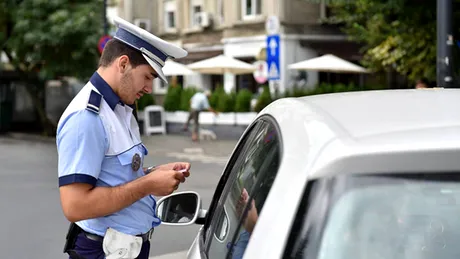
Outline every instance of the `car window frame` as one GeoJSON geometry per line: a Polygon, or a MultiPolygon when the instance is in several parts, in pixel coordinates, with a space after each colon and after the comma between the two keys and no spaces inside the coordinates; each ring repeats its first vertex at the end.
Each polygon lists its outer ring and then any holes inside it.
{"type": "MultiPolygon", "coordinates": [[[[216,200],[216,207],[214,208],[214,212],[209,218],[210,222],[207,230],[206,248],[205,250],[208,254],[210,244],[212,240],[212,236],[214,232],[215,224],[218,220],[219,216],[214,216],[221,214],[224,208],[224,204],[219,204],[219,202],[223,196],[227,196],[230,191],[230,187],[227,182],[232,182],[237,175],[236,173],[232,174],[233,168],[238,166],[237,162],[241,155],[244,150],[243,150],[246,145],[252,139],[249,139],[253,132],[257,132],[264,124],[263,120],[259,120],[254,125],[245,137],[243,142],[239,143],[238,148],[232,155],[232,163],[226,167],[226,172],[225,182],[222,182],[222,189],[216,200]]],[[[242,163],[241,159],[239,162],[242,163]]]]}
{"type": "Polygon", "coordinates": [[[199,244],[201,256],[208,259],[207,253],[208,247],[210,244],[210,238],[212,238],[213,232],[208,230],[213,222],[212,218],[219,206],[218,201],[219,203],[220,198],[224,192],[224,189],[229,178],[232,170],[238,158],[238,156],[248,140],[248,138],[255,129],[260,126],[264,116],[261,116],[255,120],[248,126],[240,139],[236,145],[226,166],[225,167],[217,185],[206,216],[205,222],[203,228],[199,237],[199,244]]]}
{"type": "Polygon", "coordinates": [[[324,227],[324,221],[319,221],[323,224],[317,222],[317,218],[326,218],[328,214],[328,209],[322,209],[316,210],[316,206],[321,203],[325,207],[329,207],[330,203],[330,192],[326,189],[330,186],[333,179],[324,178],[326,179],[315,179],[307,180],[306,187],[302,191],[303,195],[295,215],[294,221],[289,231],[288,239],[284,248],[284,253],[283,258],[297,258],[300,251],[301,253],[302,242],[308,242],[307,236],[313,231],[317,236],[321,233],[324,227]],[[315,188],[321,189],[316,192],[315,188]],[[311,196],[316,193],[315,197],[311,196]]]}
{"type": "MultiPolygon", "coordinates": [[[[248,211],[250,206],[248,205],[260,194],[259,191],[260,191],[262,186],[261,183],[265,180],[267,179],[268,173],[266,174],[262,174],[258,176],[254,184],[255,188],[250,194],[248,198],[248,203],[243,210],[243,214],[246,214],[248,211]]],[[[238,220],[237,227],[236,226],[237,231],[234,233],[232,238],[231,239],[231,244],[235,244],[238,237],[239,237],[241,228],[246,218],[242,217],[238,220]]],[[[279,155],[278,159],[279,161],[277,162],[281,163],[282,154],[281,151],[281,143],[279,143],[278,148],[279,155]]],[[[230,252],[230,248],[228,252],[227,251],[226,259],[230,258],[231,253],[230,252]]],[[[275,177],[275,179],[280,167],[279,164],[276,172],[275,177]]],[[[269,166],[269,164],[264,164],[264,169],[266,169],[265,167],[269,166]]]]}
{"type": "Polygon", "coordinates": [[[223,210],[225,204],[218,204],[222,196],[227,196],[231,188],[227,183],[236,177],[236,172],[232,175],[232,171],[241,155],[242,150],[246,144],[253,132],[256,132],[267,123],[274,128],[279,143],[280,161],[283,153],[283,142],[279,125],[271,115],[265,114],[256,119],[247,129],[241,139],[232,153],[229,163],[226,166],[217,187],[210,205],[204,228],[203,229],[202,234],[199,239],[200,241],[200,252],[204,258],[208,258],[208,254],[214,233],[214,229],[213,225],[217,222],[219,217],[215,216],[220,214],[223,210]]]}

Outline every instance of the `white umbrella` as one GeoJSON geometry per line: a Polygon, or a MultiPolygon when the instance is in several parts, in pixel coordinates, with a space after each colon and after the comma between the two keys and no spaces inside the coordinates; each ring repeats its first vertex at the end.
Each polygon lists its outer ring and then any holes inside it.
{"type": "Polygon", "coordinates": [[[249,74],[253,73],[257,68],[251,64],[223,55],[219,55],[214,57],[196,62],[188,65],[189,68],[195,71],[199,72],[203,74],[222,74],[226,73],[237,74],[249,74]]]}
{"type": "Polygon", "coordinates": [[[167,60],[165,63],[165,65],[162,69],[163,72],[165,76],[172,76],[191,75],[196,74],[194,71],[190,70],[187,66],[171,60],[167,60]]]}
{"type": "Polygon", "coordinates": [[[341,73],[339,72],[348,73],[369,73],[366,69],[362,67],[340,58],[331,54],[327,54],[320,57],[310,59],[300,62],[292,64],[288,66],[289,69],[304,70],[312,70],[330,72],[341,73]]]}

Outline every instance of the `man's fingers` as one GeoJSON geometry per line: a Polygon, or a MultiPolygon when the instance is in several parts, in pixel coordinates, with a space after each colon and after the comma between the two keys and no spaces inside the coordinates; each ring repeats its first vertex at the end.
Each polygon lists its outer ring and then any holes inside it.
{"type": "Polygon", "coordinates": [[[175,179],[179,180],[181,182],[185,182],[185,178],[184,173],[180,172],[178,172],[176,171],[175,175],[175,179]]]}
{"type": "Polygon", "coordinates": [[[177,171],[181,170],[185,171],[189,171],[191,166],[190,163],[186,162],[178,162],[174,165],[173,169],[177,171]]]}
{"type": "Polygon", "coordinates": [[[189,177],[190,176],[190,172],[188,171],[184,171],[186,172],[183,172],[184,177],[189,177]]]}

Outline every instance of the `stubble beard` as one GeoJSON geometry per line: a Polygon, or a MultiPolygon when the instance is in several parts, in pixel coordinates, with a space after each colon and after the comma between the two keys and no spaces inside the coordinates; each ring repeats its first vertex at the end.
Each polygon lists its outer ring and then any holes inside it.
{"type": "Polygon", "coordinates": [[[131,98],[132,92],[133,82],[132,73],[130,72],[128,72],[122,76],[120,84],[120,97],[124,103],[129,105],[133,104],[135,100],[132,100],[132,96],[131,98]]]}

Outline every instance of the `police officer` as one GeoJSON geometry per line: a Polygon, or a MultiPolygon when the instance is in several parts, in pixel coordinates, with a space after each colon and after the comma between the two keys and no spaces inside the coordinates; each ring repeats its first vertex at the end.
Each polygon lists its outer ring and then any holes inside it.
{"type": "Polygon", "coordinates": [[[59,120],[56,141],[58,153],[59,188],[62,208],[65,216],[71,222],[64,251],[72,258],[136,258],[145,259],[149,257],[150,244],[149,240],[154,228],[162,222],[155,216],[156,202],[153,196],[164,196],[172,193],[189,175],[190,164],[185,162],[172,163],[153,167],[144,168],[143,163],[148,151],[141,141],[138,124],[133,115],[133,103],[144,94],[151,94],[153,79],[157,77],[167,82],[162,70],[167,58],[180,58],[187,55],[186,51],[162,40],[134,25],[117,17],[113,20],[118,28],[114,38],[107,42],[99,62],[99,66],[88,82],[71,102],[59,120]]]}

